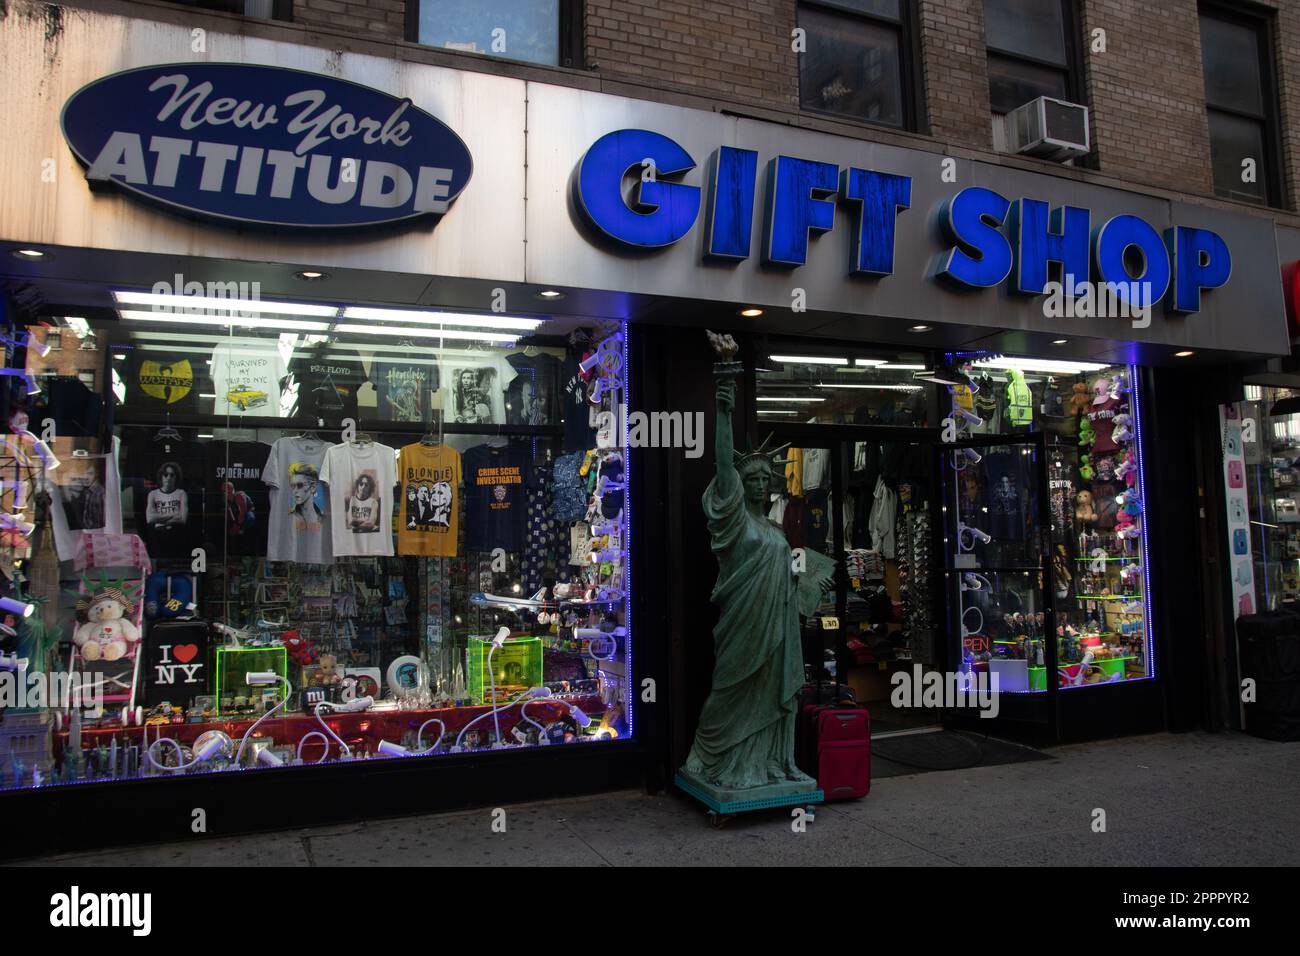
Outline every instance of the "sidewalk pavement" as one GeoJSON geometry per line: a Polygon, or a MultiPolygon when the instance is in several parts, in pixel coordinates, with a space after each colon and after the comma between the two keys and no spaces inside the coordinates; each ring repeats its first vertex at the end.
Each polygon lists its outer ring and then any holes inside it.
{"type": "Polygon", "coordinates": [[[701,806],[679,793],[653,795],[631,791],[505,807],[505,833],[494,832],[492,808],[347,825],[39,858],[19,865],[98,866],[187,866],[494,865],[543,861],[573,865],[878,865],[917,866],[978,865],[1191,866],[1300,864],[1300,743],[1274,743],[1238,734],[1154,735],[1054,748],[1051,760],[889,778],[877,781],[867,799],[821,806],[804,832],[795,832],[787,811],[775,810],[737,816],[721,829],[711,829],[701,806]],[[1105,832],[1093,831],[1098,809],[1105,811],[1105,832]]]}

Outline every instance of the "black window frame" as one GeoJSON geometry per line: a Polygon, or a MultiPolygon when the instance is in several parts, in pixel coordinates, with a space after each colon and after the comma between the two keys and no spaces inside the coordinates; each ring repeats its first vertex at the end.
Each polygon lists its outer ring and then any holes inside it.
{"type": "MultiPolygon", "coordinates": [[[[235,0],[228,0],[225,4],[219,0],[169,0],[174,4],[202,11],[220,12],[262,20],[266,18],[252,16],[240,10],[227,9],[235,0]]],[[[271,17],[266,22],[293,22],[293,0],[273,0],[271,17]]]]}
{"type": "MultiPolygon", "coordinates": [[[[504,63],[512,63],[529,66],[554,67],[582,70],[586,70],[584,18],[585,0],[559,0],[558,17],[558,63],[548,64],[513,59],[488,53],[472,53],[466,54],[504,63]]],[[[419,43],[420,0],[405,0],[405,39],[428,49],[451,53],[465,53],[419,43]]]]}
{"type": "MultiPolygon", "coordinates": [[[[1281,117],[1276,50],[1276,10],[1243,4],[1229,4],[1203,0],[1198,5],[1198,30],[1200,43],[1204,44],[1204,32],[1201,28],[1201,19],[1207,17],[1247,28],[1255,33],[1259,49],[1260,81],[1264,104],[1263,114],[1256,115],[1233,108],[1213,105],[1209,102],[1207,90],[1205,105],[1207,121],[1213,113],[1259,123],[1262,128],[1265,156],[1259,158],[1267,164],[1259,171],[1265,194],[1261,208],[1290,209],[1284,176],[1284,152],[1281,139],[1281,117]]],[[[1225,196],[1212,181],[1215,197],[1257,205],[1238,196],[1225,196]]]]}
{"type": "Polygon", "coordinates": [[[882,122],[848,113],[822,109],[805,105],[803,91],[804,75],[802,53],[797,72],[799,91],[799,108],[803,112],[874,127],[928,135],[930,131],[923,95],[924,83],[920,50],[919,0],[899,0],[899,16],[897,20],[848,7],[834,0],[796,0],[796,26],[799,25],[799,12],[805,8],[813,8],[849,19],[856,19],[897,31],[899,35],[899,67],[903,116],[903,125],[882,122]]]}
{"type": "MultiPolygon", "coordinates": [[[[991,43],[989,38],[987,16],[985,16],[985,42],[986,62],[991,62],[994,58],[1006,62],[1018,62],[1064,74],[1066,78],[1066,95],[1070,102],[1087,106],[1086,89],[1082,68],[1083,58],[1081,46],[1082,26],[1081,14],[1077,0],[1056,0],[1061,4],[1064,39],[1065,66],[1047,59],[1033,57],[1020,52],[1012,52],[999,48],[991,43]]],[[[993,103],[990,95],[990,110],[994,115],[1003,116],[1022,104],[1003,110],[993,103]]],[[[985,3],[981,0],[982,13],[985,3]]]]}

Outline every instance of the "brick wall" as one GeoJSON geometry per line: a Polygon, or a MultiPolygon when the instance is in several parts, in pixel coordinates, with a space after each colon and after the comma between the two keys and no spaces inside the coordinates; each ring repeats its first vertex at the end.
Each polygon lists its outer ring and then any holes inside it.
{"type": "Polygon", "coordinates": [[[1290,208],[1300,208],[1300,5],[1290,0],[1269,0],[1268,5],[1278,10],[1275,26],[1275,59],[1278,69],[1278,90],[1281,119],[1279,134],[1284,155],[1283,176],[1290,208]]]}
{"type": "Polygon", "coordinates": [[[304,25],[346,30],[361,37],[403,39],[405,31],[405,0],[293,0],[293,21],[304,25]]]}
{"type": "Polygon", "coordinates": [[[1203,194],[1212,193],[1208,123],[1205,110],[1197,0],[1163,0],[1159,4],[1136,3],[1131,0],[1084,0],[1082,7],[1085,82],[1092,114],[1094,148],[1102,171],[1136,183],[1146,183],[1203,194]],[[1105,30],[1106,52],[1092,51],[1093,30],[1105,30]]]}
{"type": "Polygon", "coordinates": [[[621,77],[668,86],[679,86],[722,98],[788,107],[798,106],[798,66],[790,35],[795,26],[795,3],[790,0],[730,0],[724,3],[707,0],[586,0],[585,13],[586,58],[602,76],[621,77]]]}
{"type": "Polygon", "coordinates": [[[919,0],[921,58],[931,133],[936,137],[971,146],[991,148],[991,115],[984,31],[983,5],[977,0],[919,0]]]}

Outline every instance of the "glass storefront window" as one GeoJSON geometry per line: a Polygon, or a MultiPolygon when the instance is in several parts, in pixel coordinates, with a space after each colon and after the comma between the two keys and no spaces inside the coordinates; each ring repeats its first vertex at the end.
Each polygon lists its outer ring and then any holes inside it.
{"type": "Polygon", "coordinates": [[[915,374],[928,368],[924,356],[918,353],[859,352],[847,349],[822,354],[793,346],[770,346],[757,362],[757,395],[759,420],[774,423],[809,422],[828,424],[888,425],[920,427],[926,425],[928,385],[915,379],[915,374]]]}
{"type": "Polygon", "coordinates": [[[617,413],[624,400],[625,341],[618,324],[581,326],[540,318],[381,310],[326,303],[218,303],[199,310],[123,289],[116,296],[120,321],[94,325],[69,319],[34,333],[27,351],[27,402],[11,405],[4,455],[4,555],[11,580],[0,637],[0,666],[31,692],[0,702],[0,783],[12,787],[322,762],[601,741],[630,735],[627,499],[630,471],[617,413]]]}
{"type": "Polygon", "coordinates": [[[934,376],[947,381],[951,402],[947,423],[959,447],[942,455],[955,472],[948,529],[954,595],[964,666],[1013,677],[1006,690],[1046,690],[1049,656],[1044,653],[1045,625],[1054,618],[1058,687],[1067,688],[1153,676],[1146,566],[1149,550],[1144,532],[1140,405],[1132,367],[1033,358],[968,356],[934,376]]]}

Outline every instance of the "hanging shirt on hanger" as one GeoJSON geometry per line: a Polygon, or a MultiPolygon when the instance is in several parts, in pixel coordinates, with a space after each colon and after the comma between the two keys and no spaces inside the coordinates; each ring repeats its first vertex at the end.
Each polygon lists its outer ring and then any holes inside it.
{"type": "Polygon", "coordinates": [[[400,422],[420,422],[429,423],[433,421],[434,394],[440,387],[439,365],[437,358],[424,358],[414,354],[374,353],[369,376],[375,387],[378,415],[381,420],[400,422]]]}
{"type": "Polygon", "coordinates": [[[498,447],[479,445],[466,451],[462,457],[465,491],[466,547],[472,551],[490,551],[498,547],[512,553],[521,551],[525,518],[525,471],[530,459],[528,452],[517,444],[498,447]]]}
{"type": "Polygon", "coordinates": [[[524,352],[518,352],[507,356],[506,360],[516,373],[506,388],[507,422],[511,424],[536,425],[558,424],[560,417],[560,386],[561,360],[552,355],[540,352],[531,356],[524,352]]]}
{"type": "Polygon", "coordinates": [[[60,560],[71,560],[75,555],[78,532],[122,533],[121,497],[122,492],[117,463],[119,441],[115,436],[107,453],[75,454],[69,439],[56,439],[53,446],[60,461],[59,467],[48,475],[51,487],[51,518],[57,553],[60,560]]]}
{"type": "Polygon", "coordinates": [[[238,415],[250,413],[262,416],[281,417],[281,382],[288,372],[276,339],[237,339],[217,344],[212,351],[210,370],[214,388],[213,413],[220,415],[238,415]]]}
{"type": "Polygon", "coordinates": [[[496,425],[507,423],[504,394],[516,376],[515,370],[500,352],[468,352],[444,359],[439,395],[444,420],[458,424],[496,425]]]}
{"type": "Polygon", "coordinates": [[[393,524],[393,488],[397,482],[395,449],[374,441],[352,441],[333,446],[325,453],[320,478],[328,486],[330,535],[333,556],[392,556],[394,552],[392,528],[393,524]]]}
{"type": "Polygon", "coordinates": [[[267,560],[312,564],[325,564],[331,561],[330,529],[325,519],[330,507],[320,475],[328,443],[314,437],[293,436],[279,439],[273,444],[266,464],[262,471],[262,480],[269,488],[269,533],[267,560]]]}
{"type": "Polygon", "coordinates": [[[204,527],[206,540],[213,553],[235,556],[261,556],[267,553],[270,519],[270,500],[263,474],[270,448],[263,442],[213,441],[206,444],[203,475],[205,511],[204,527]]]}
{"type": "Polygon", "coordinates": [[[296,352],[288,367],[294,395],[290,402],[293,415],[325,420],[333,425],[345,418],[358,419],[357,393],[367,380],[365,368],[360,355],[354,349],[326,343],[302,352],[296,352]]]}
{"type": "Polygon", "coordinates": [[[398,472],[400,508],[398,531],[398,554],[438,557],[455,557],[458,553],[458,536],[462,473],[461,455],[446,445],[429,445],[415,443],[403,447],[399,452],[398,472]]]}

